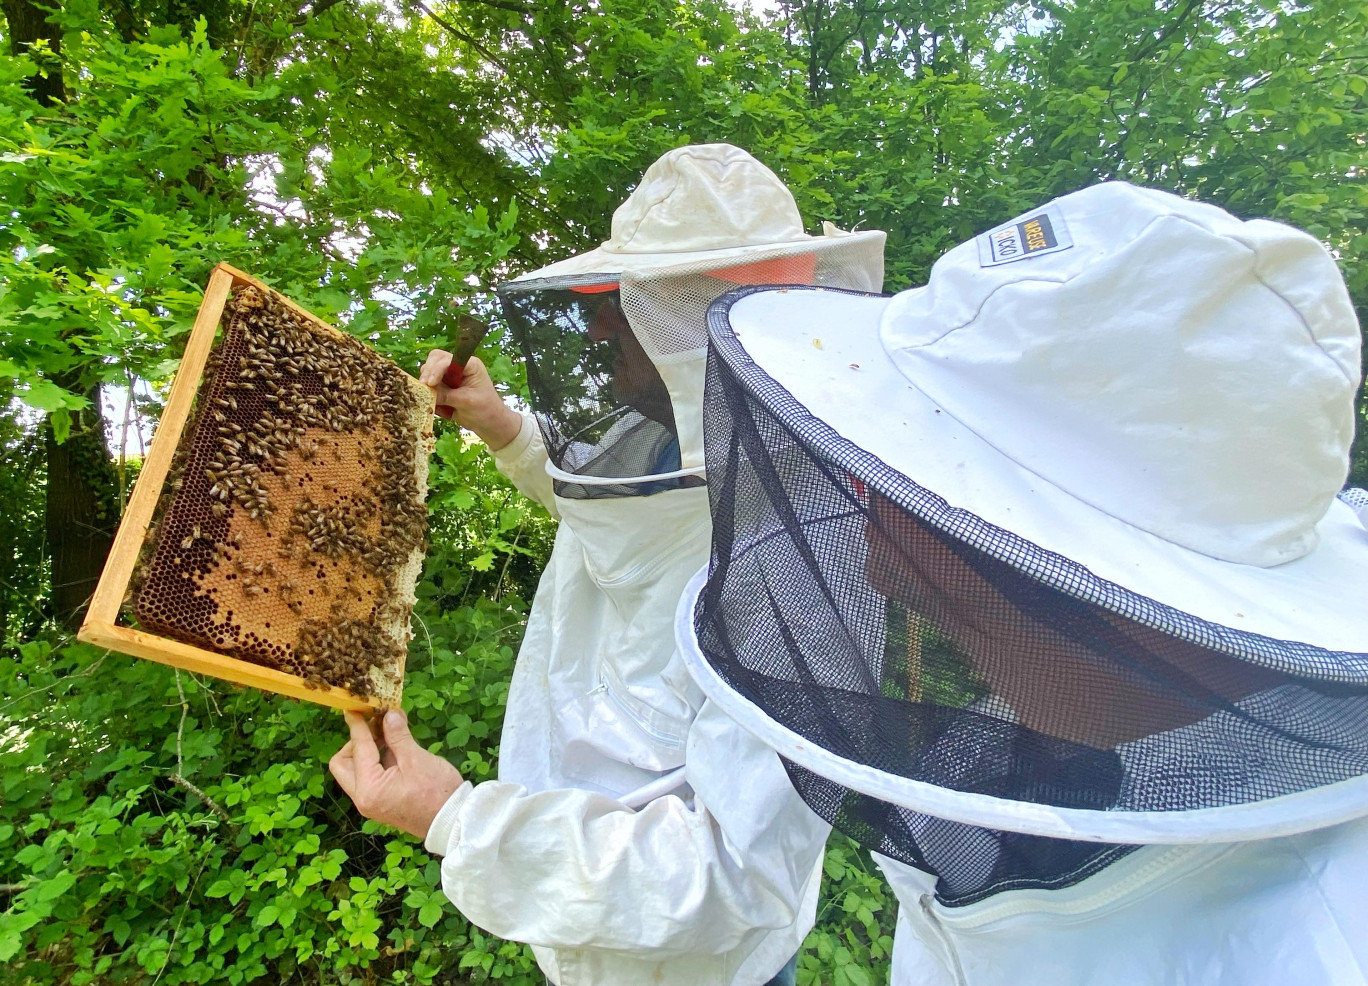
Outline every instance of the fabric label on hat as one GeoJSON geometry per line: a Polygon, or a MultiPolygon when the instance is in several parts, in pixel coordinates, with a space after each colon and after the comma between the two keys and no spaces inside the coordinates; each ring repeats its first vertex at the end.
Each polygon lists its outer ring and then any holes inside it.
{"type": "Polygon", "coordinates": [[[981,267],[995,266],[1068,249],[1073,246],[1062,213],[1057,207],[1047,206],[978,236],[977,241],[981,267]]]}

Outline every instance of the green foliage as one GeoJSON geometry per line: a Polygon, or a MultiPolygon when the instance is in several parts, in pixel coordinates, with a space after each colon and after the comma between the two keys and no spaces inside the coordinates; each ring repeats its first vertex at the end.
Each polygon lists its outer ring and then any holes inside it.
{"type": "MultiPolygon", "coordinates": [[[[410,6],[210,0],[165,4],[73,0],[53,16],[61,47],[40,39],[23,58],[0,54],[0,528],[0,960],[7,983],[348,982],[542,982],[527,951],[471,928],[438,893],[435,864],[415,842],[361,822],[326,775],[325,761],[344,739],[335,714],[70,643],[50,625],[51,564],[41,530],[46,472],[40,421],[64,440],[98,384],[138,391],[132,434],[154,419],[212,264],[223,259],[264,278],[410,367],[447,338],[456,312],[492,313],[492,282],[605,239],[612,210],[655,156],[682,142],[728,140],[748,148],[788,180],[807,219],[888,229],[889,288],[920,282],[944,250],[1024,208],[1098,180],[1129,179],[1304,227],[1333,247],[1362,315],[1368,315],[1368,6],[1354,0],[1143,1],[787,0],[765,15],[721,0],[622,0],[529,5],[517,0],[410,6]],[[66,102],[45,106],[28,87],[38,67],[63,73],[66,102]]],[[[555,526],[499,477],[480,447],[441,425],[431,479],[432,543],[419,592],[405,696],[415,736],[477,780],[492,776],[512,660],[555,526]]],[[[820,917],[799,962],[801,984],[884,983],[897,908],[868,855],[839,835],[829,844],[820,917]]],[[[482,352],[500,384],[524,393],[521,369],[497,326],[482,352]]],[[[1353,480],[1368,485],[1368,427],[1360,427],[1353,480]]],[[[125,490],[137,458],[118,464],[125,490]]]]}
{"type": "MultiPolygon", "coordinates": [[[[471,981],[541,982],[525,949],[491,939],[470,926],[444,901],[434,859],[414,840],[361,820],[327,775],[325,763],[344,737],[339,716],[330,710],[256,693],[77,644],[54,652],[45,642],[31,642],[0,661],[0,703],[6,751],[0,776],[5,812],[0,828],[0,879],[10,900],[0,919],[0,958],[10,983],[157,981],[166,983],[282,981],[298,974],[315,981],[431,982],[442,969],[465,968],[471,981]]],[[[477,780],[488,776],[526,607],[518,596],[506,595],[443,611],[421,608],[423,627],[411,653],[405,695],[415,737],[477,780]]]]}
{"type": "Polygon", "coordinates": [[[869,854],[843,835],[834,832],[827,847],[824,863],[825,885],[816,925],[807,938],[799,959],[797,981],[800,986],[868,986],[887,983],[896,922],[897,902],[869,854]]]}
{"type": "MultiPolygon", "coordinates": [[[[195,982],[311,981],[425,983],[456,970],[473,982],[542,983],[527,949],[490,937],[463,920],[441,894],[437,863],[415,840],[359,819],[326,774],[326,761],[344,737],[338,714],[80,645],[57,650],[35,641],[0,661],[0,711],[5,723],[0,789],[6,809],[0,828],[0,883],[7,887],[9,909],[0,914],[0,957],[10,983],[195,982]]],[[[423,624],[410,657],[404,692],[414,736],[426,747],[451,759],[472,781],[488,778],[525,608],[520,598],[507,597],[443,611],[420,606],[423,624]]],[[[835,835],[825,860],[827,886],[819,919],[800,961],[800,984],[884,982],[897,909],[868,854],[835,835]]]]}
{"type": "Polygon", "coordinates": [[[13,416],[0,414],[0,501],[5,507],[0,513],[0,644],[9,638],[9,627],[14,626],[17,638],[26,639],[34,635],[47,619],[41,605],[47,589],[47,570],[43,563],[42,512],[45,477],[42,436],[35,429],[29,430],[13,416]]]}
{"type": "MultiPolygon", "coordinates": [[[[326,101],[301,120],[300,106],[316,106],[312,93],[347,88],[334,71],[293,66],[269,80],[234,72],[225,52],[210,45],[203,21],[184,34],[176,27],[150,25],[143,36],[127,40],[88,5],[71,4],[61,14],[69,63],[68,104],[57,114],[32,99],[23,85],[33,66],[28,59],[0,57],[0,199],[10,204],[0,219],[0,363],[9,411],[0,415],[9,434],[3,485],[20,489],[43,469],[18,451],[31,436],[35,412],[46,412],[59,442],[70,433],[75,412],[99,384],[157,393],[168,384],[212,264],[223,259],[266,279],[322,315],[331,315],[403,364],[415,367],[461,310],[488,308],[488,277],[518,241],[516,204],[508,197],[496,213],[489,203],[458,200],[414,157],[376,152],[362,142],[321,143],[343,108],[326,101]]],[[[0,585],[0,632],[31,634],[47,617],[44,591],[25,578],[0,585]]],[[[44,571],[44,545],[17,527],[0,548],[27,574],[44,571]]],[[[155,400],[140,404],[132,433],[145,429],[160,408],[155,400]]],[[[503,380],[517,376],[506,359],[495,367],[503,380]]],[[[299,44],[312,43],[308,23],[299,44]]]]}
{"type": "Polygon", "coordinates": [[[68,86],[71,103],[59,117],[44,113],[21,88],[30,67],[23,59],[0,59],[0,198],[12,205],[0,221],[0,365],[17,381],[19,397],[35,409],[58,412],[81,407],[85,399],[51,382],[75,367],[84,367],[83,385],[140,378],[163,383],[199,302],[199,293],[211,264],[223,258],[264,277],[320,313],[344,316],[350,329],[408,364],[440,340],[455,311],[478,303],[476,287],[514,245],[517,210],[511,200],[494,216],[488,203],[461,202],[412,164],[354,142],[320,143],[326,112],[299,119],[300,92],[344,88],[339,79],[293,69],[267,84],[236,76],[200,21],[187,38],[170,28],[153,28],[138,42],[126,43],[75,6],[62,15],[71,29],[64,52],[83,69],[68,86]]]}
{"type": "Polygon", "coordinates": [[[166,374],[164,346],[187,330],[198,302],[198,286],[215,257],[244,254],[245,232],[233,228],[230,214],[210,223],[190,179],[193,171],[205,181],[234,177],[205,170],[221,131],[251,136],[241,142],[248,153],[263,148],[252,114],[258,94],[231,77],[200,33],[188,42],[165,30],[137,45],[90,39],[85,54],[90,63],[69,113],[45,116],[22,92],[23,60],[9,60],[0,78],[0,194],[12,207],[0,221],[0,355],[13,369],[22,399],[37,410],[65,411],[82,406],[85,398],[56,386],[51,379],[86,366],[77,390],[106,379],[125,380],[114,368],[156,379],[166,374]]]}

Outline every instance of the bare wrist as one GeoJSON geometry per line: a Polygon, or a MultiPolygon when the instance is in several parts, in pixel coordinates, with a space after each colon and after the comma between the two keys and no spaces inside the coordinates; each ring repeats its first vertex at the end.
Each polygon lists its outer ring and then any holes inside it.
{"type": "Polygon", "coordinates": [[[522,429],[522,415],[500,402],[500,413],[493,416],[492,420],[484,427],[476,433],[492,452],[504,448],[515,440],[522,429]]]}

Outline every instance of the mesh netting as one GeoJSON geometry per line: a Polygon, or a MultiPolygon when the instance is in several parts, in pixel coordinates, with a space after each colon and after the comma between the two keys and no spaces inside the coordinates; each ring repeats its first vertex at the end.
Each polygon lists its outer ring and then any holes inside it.
{"type": "MultiPolygon", "coordinates": [[[[714,541],[710,573],[694,613],[699,649],[721,678],[769,717],[825,750],[878,771],[945,789],[1033,804],[1095,811],[1174,812],[1250,803],[1320,787],[1368,773],[1368,685],[1289,673],[1274,650],[1307,647],[1259,638],[1248,647],[1267,650],[1266,660],[1240,657],[1197,641],[1218,636],[1180,613],[1143,621],[1057,587],[1079,582],[1091,573],[948,506],[916,483],[841,439],[751,363],[715,307],[704,410],[714,541]]],[[[1089,875],[1134,848],[1016,834],[935,818],[874,799],[790,763],[793,783],[816,812],[872,849],[936,875],[942,901],[962,905],[1004,889],[1063,886],[1089,875]]],[[[1326,668],[1339,666],[1334,655],[1322,654],[1326,668]]]]}
{"type": "MultiPolygon", "coordinates": [[[[598,478],[629,478],[679,471],[680,447],[672,402],[664,380],[627,322],[616,285],[604,291],[602,284],[577,284],[560,278],[554,282],[515,282],[499,289],[503,310],[525,354],[529,390],[551,461],[564,472],[598,478]]],[[[647,483],[627,484],[556,484],[557,495],[577,497],[643,495],[700,482],[693,476],[647,483]]]]}
{"type": "Polygon", "coordinates": [[[195,414],[184,430],[135,579],[133,611],[143,629],[301,677],[310,684],[344,687],[354,695],[396,700],[401,686],[415,584],[421,568],[426,530],[425,498],[431,410],[429,392],[400,369],[353,338],[302,316],[272,294],[247,286],[230,299],[225,309],[223,335],[207,366],[196,400],[195,414]]]}
{"type": "MultiPolygon", "coordinates": [[[[882,234],[814,237],[803,243],[751,248],[742,260],[703,261],[623,274],[596,274],[509,282],[498,289],[503,310],[526,358],[529,389],[552,463],[563,472],[601,480],[654,476],[703,465],[700,404],[706,345],[706,311],[711,302],[739,284],[786,283],[877,290],[882,286],[882,234]]],[[[620,484],[555,482],[556,495],[573,498],[644,495],[703,483],[697,475],[620,484]]]]}
{"type": "Polygon", "coordinates": [[[701,360],[707,345],[707,310],[715,299],[740,285],[779,284],[823,286],[876,292],[882,289],[884,237],[867,233],[812,238],[796,247],[792,244],[767,248],[755,247],[748,251],[743,261],[699,261],[655,271],[648,270],[622,276],[622,308],[652,359],[661,364],[684,358],[701,360]]]}

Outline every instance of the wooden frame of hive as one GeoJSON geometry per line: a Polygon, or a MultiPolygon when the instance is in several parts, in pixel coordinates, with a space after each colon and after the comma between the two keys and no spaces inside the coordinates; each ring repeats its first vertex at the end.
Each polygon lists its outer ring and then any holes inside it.
{"type": "MultiPolygon", "coordinates": [[[[338,338],[344,334],[254,278],[222,262],[213,269],[150,448],[124,512],[108,558],[77,638],[84,642],[251,687],[341,709],[364,711],[398,704],[398,689],[387,699],[358,695],[343,687],[312,684],[302,677],[161,635],[119,624],[118,620],[156,514],[178,448],[192,415],[227,302],[235,288],[254,287],[285,305],[296,316],[338,338]]],[[[426,436],[431,436],[431,406],[427,407],[426,436]]],[[[402,662],[397,672],[402,686],[402,662]]]]}

